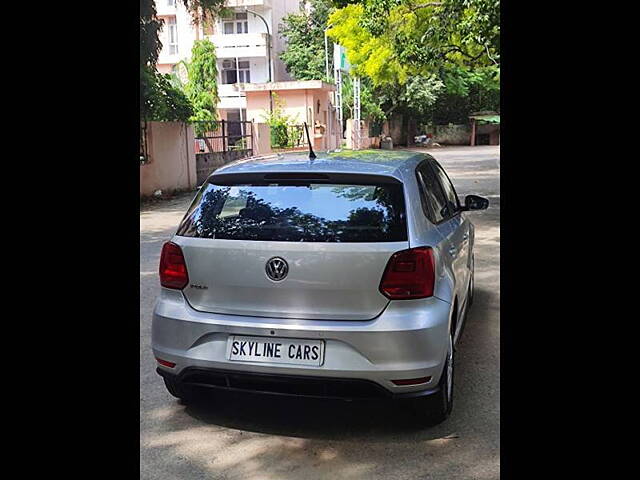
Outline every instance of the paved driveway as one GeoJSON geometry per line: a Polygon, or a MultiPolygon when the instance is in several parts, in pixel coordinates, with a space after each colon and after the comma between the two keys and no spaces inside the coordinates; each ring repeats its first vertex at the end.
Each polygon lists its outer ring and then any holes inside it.
{"type": "Polygon", "coordinates": [[[157,267],[161,245],[172,235],[192,196],[188,195],[143,209],[140,218],[140,466],[143,479],[302,479],[307,480],[331,478],[352,479],[499,479],[500,382],[499,325],[500,276],[499,270],[500,218],[499,147],[461,147],[430,150],[448,172],[462,199],[469,192],[490,197],[490,209],[470,214],[476,225],[476,298],[458,348],[454,409],[450,418],[438,426],[422,429],[413,425],[406,412],[394,410],[386,403],[367,404],[231,395],[220,395],[204,405],[185,407],[168,394],[157,374],[150,346],[151,313],[158,290],[157,267]]]}

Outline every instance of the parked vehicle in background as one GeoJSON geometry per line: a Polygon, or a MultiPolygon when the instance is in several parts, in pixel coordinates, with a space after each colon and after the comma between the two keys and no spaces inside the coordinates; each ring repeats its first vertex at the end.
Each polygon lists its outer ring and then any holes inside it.
{"type": "Polygon", "coordinates": [[[435,159],[424,153],[374,150],[369,151],[320,153],[312,161],[302,152],[240,160],[216,170],[201,187],[172,240],[163,246],[160,264],[161,292],[153,314],[152,347],[168,392],[188,403],[202,387],[278,394],[351,399],[378,397],[409,401],[420,418],[431,423],[445,420],[452,409],[456,344],[474,294],[474,229],[465,212],[488,208],[488,200],[470,194],[461,206],[451,181],[435,159]]]}
{"type": "Polygon", "coordinates": [[[416,145],[422,146],[426,146],[432,144],[433,144],[433,139],[431,134],[423,134],[414,137],[414,141],[416,145]]]}

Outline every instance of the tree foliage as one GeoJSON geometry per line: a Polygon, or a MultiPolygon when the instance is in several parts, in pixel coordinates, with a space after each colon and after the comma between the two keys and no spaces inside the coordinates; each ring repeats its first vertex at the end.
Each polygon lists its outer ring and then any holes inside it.
{"type": "MultiPolygon", "coordinates": [[[[283,20],[283,29],[280,36],[286,40],[288,47],[279,55],[289,73],[297,80],[316,80],[321,79],[328,80],[326,75],[324,33],[329,15],[333,9],[329,0],[309,0],[310,12],[301,7],[300,13],[288,14],[283,20]]],[[[333,68],[332,42],[328,42],[329,66],[331,72],[333,68]]]]}
{"type": "MultiPolygon", "coordinates": [[[[361,118],[366,119],[370,119],[376,121],[380,121],[385,119],[385,114],[381,107],[381,98],[375,93],[370,80],[366,77],[361,78],[360,98],[361,106],[361,118]]],[[[353,91],[353,82],[351,77],[345,74],[342,78],[343,82],[342,92],[343,106],[345,113],[345,118],[353,118],[354,114],[353,109],[354,104],[353,91]]]]}
{"type": "Polygon", "coordinates": [[[328,22],[334,26],[326,32],[335,41],[346,47],[349,60],[358,74],[370,76],[376,86],[397,83],[404,84],[410,76],[437,74],[444,70],[455,68],[469,70],[480,68],[491,68],[495,78],[499,73],[499,0],[445,0],[441,2],[422,2],[411,0],[366,0],[349,4],[331,14],[328,22]]]}
{"type": "MultiPolygon", "coordinates": [[[[140,120],[176,121],[186,121],[195,114],[189,100],[181,90],[175,86],[170,75],[163,75],[157,72],[156,65],[162,44],[159,38],[159,33],[163,25],[163,21],[157,18],[154,0],[140,0],[140,120]]],[[[224,10],[225,0],[182,0],[185,6],[191,14],[195,23],[213,19],[224,10]]]]}
{"type": "Polygon", "coordinates": [[[193,107],[186,95],[172,84],[171,76],[167,74],[163,75],[147,67],[141,68],[141,98],[144,100],[141,103],[141,119],[145,120],[166,121],[187,121],[193,113],[193,107]]]}
{"type": "Polygon", "coordinates": [[[327,22],[332,26],[327,33],[334,41],[344,46],[354,74],[371,79],[376,99],[387,116],[394,111],[425,118],[465,118],[474,109],[499,109],[500,53],[500,19],[499,0],[445,0],[432,2],[416,0],[333,0],[337,8],[330,16],[327,22]],[[454,112],[455,107],[463,110],[454,112]]]}
{"type": "Polygon", "coordinates": [[[191,114],[191,108],[189,102],[183,93],[171,85],[168,77],[160,74],[156,70],[155,66],[162,46],[158,36],[162,26],[162,21],[157,18],[155,4],[152,0],[141,0],[140,5],[140,119],[142,120],[185,121],[191,114]]]}
{"type": "Polygon", "coordinates": [[[227,10],[227,7],[225,6],[226,0],[182,0],[182,2],[191,15],[194,24],[210,24],[215,21],[218,17],[223,16],[227,10]]]}
{"type": "Polygon", "coordinates": [[[159,40],[159,31],[161,30],[163,22],[156,17],[156,9],[154,0],[140,0],[140,66],[155,66],[162,46],[159,40]]]}
{"type": "MultiPolygon", "coordinates": [[[[217,77],[218,71],[217,69],[215,47],[209,40],[199,40],[194,42],[192,50],[191,61],[186,63],[188,80],[185,86],[185,92],[193,106],[193,113],[189,120],[193,122],[215,122],[217,117],[216,106],[219,100],[218,94],[217,77]]],[[[213,125],[195,123],[195,136],[201,136],[206,131],[211,129],[213,125]]]]}
{"type": "Polygon", "coordinates": [[[426,113],[434,104],[445,87],[444,83],[434,74],[426,76],[422,75],[416,75],[409,79],[402,90],[399,95],[399,100],[407,106],[407,109],[418,115],[426,113]]]}
{"type": "Polygon", "coordinates": [[[459,124],[468,122],[468,115],[472,112],[487,110],[500,111],[500,94],[499,90],[489,90],[476,86],[472,86],[469,90],[468,95],[458,95],[446,92],[440,95],[430,110],[428,115],[422,120],[426,123],[430,123],[439,125],[452,123],[459,124]]]}
{"type": "Polygon", "coordinates": [[[289,138],[288,126],[291,125],[298,120],[298,116],[294,117],[284,113],[284,103],[276,93],[272,92],[273,109],[269,112],[265,112],[263,118],[270,127],[270,141],[272,147],[283,148],[289,146],[293,146],[291,142],[295,139],[289,138]]]}

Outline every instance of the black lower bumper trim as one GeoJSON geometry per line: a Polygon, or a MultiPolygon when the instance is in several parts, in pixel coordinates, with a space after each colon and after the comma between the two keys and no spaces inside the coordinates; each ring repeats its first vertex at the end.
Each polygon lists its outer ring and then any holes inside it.
{"type": "Polygon", "coordinates": [[[156,369],[158,374],[187,386],[202,387],[217,389],[275,395],[349,400],[362,399],[399,399],[420,397],[438,393],[439,387],[416,392],[398,393],[393,393],[373,381],[358,379],[271,374],[267,373],[244,372],[194,367],[187,367],[178,375],[160,368],[156,369]]]}

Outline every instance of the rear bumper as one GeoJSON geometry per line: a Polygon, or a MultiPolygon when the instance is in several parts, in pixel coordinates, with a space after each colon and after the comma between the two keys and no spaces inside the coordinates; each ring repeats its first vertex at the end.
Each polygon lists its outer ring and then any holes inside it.
{"type": "Polygon", "coordinates": [[[259,373],[253,373],[191,367],[184,368],[179,374],[172,373],[158,366],[157,373],[164,378],[170,379],[182,385],[234,392],[246,392],[270,395],[345,400],[386,399],[397,400],[415,398],[435,394],[440,390],[439,385],[434,388],[415,392],[393,393],[373,381],[358,379],[326,378],[295,375],[283,375],[259,373]]]}
{"type": "Polygon", "coordinates": [[[331,395],[332,385],[325,392],[315,379],[326,385],[366,382],[384,396],[394,397],[407,394],[429,394],[435,392],[442,372],[448,341],[451,305],[434,297],[426,299],[390,302],[384,312],[375,319],[366,321],[309,320],[257,317],[204,313],[192,309],[179,291],[163,289],[153,313],[152,330],[152,348],[156,357],[176,364],[174,368],[158,366],[159,373],[172,376],[180,381],[185,380],[195,371],[212,373],[212,378],[220,372],[225,383],[218,377],[210,387],[279,393],[254,387],[238,388],[231,384],[260,386],[259,377],[247,383],[230,381],[229,375],[244,375],[244,379],[249,380],[248,374],[292,384],[302,378],[302,392],[312,392],[311,396],[350,398],[349,395],[331,395]],[[227,357],[227,341],[230,335],[242,335],[278,338],[320,339],[325,342],[324,363],[319,367],[231,361],[227,357]],[[396,386],[391,380],[421,378],[430,376],[430,381],[417,385],[396,386]]]}

